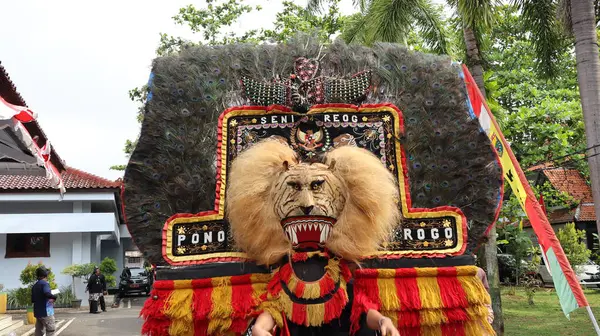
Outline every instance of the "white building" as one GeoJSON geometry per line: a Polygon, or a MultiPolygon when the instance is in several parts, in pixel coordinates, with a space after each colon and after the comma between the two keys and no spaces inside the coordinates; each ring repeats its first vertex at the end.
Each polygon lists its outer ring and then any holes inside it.
{"type": "MultiPolygon", "coordinates": [[[[64,268],[72,264],[99,263],[105,256],[117,260],[118,271],[114,276],[119,276],[124,266],[125,251],[138,251],[132,242],[121,212],[122,206],[120,197],[122,181],[110,181],[70,167],[61,175],[67,192],[61,201],[59,191],[50,187],[50,183],[44,176],[0,175],[0,268],[0,283],[9,289],[21,287],[19,274],[28,263],[36,264],[40,261],[53,270],[58,286],[71,285],[71,278],[60,273],[64,268]]],[[[87,305],[83,284],[79,281],[76,285],[78,298],[83,300],[82,305],[87,305]]]]}

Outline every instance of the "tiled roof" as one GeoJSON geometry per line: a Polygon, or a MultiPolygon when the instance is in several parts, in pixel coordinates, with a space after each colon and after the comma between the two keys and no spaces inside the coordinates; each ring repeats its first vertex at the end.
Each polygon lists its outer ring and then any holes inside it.
{"type": "Polygon", "coordinates": [[[554,166],[555,165],[551,162],[547,162],[549,163],[544,163],[538,164],[534,166],[528,168],[525,170],[529,172],[531,171],[535,171],[548,168],[553,168],[554,166]]]}
{"type": "MultiPolygon", "coordinates": [[[[567,193],[580,202],[577,208],[571,209],[558,209],[548,213],[548,218],[551,224],[555,224],[578,221],[595,221],[596,219],[591,188],[581,174],[577,170],[560,168],[542,168],[541,170],[545,176],[555,189],[567,193]]],[[[528,220],[524,220],[524,226],[527,227],[531,226],[528,220]]]]}
{"type": "Polygon", "coordinates": [[[553,186],[553,187],[560,191],[568,193],[574,198],[584,203],[593,202],[591,187],[587,183],[586,181],[577,170],[571,169],[554,168],[542,170],[545,175],[553,186]]]}
{"type": "Polygon", "coordinates": [[[8,102],[15,105],[22,106],[27,106],[22,96],[18,92],[15,86],[7,72],[0,62],[0,95],[8,102]]]}
{"type": "Polygon", "coordinates": [[[595,211],[593,203],[587,203],[583,204],[580,204],[578,213],[577,213],[576,217],[578,221],[595,221],[596,219],[595,211]]]}
{"type": "MultiPolygon", "coordinates": [[[[113,181],[106,179],[97,176],[71,167],[67,167],[66,171],[62,172],[61,176],[62,176],[66,189],[103,189],[120,188],[122,184],[122,180],[113,181]]],[[[0,175],[0,191],[31,190],[53,190],[48,180],[43,176],[8,175],[0,175]]]]}

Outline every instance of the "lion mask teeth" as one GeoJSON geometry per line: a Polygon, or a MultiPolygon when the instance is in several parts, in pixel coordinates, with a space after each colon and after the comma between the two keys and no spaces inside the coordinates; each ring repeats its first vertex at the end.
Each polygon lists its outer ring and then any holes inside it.
{"type": "Polygon", "coordinates": [[[335,224],[335,219],[321,216],[299,216],[297,217],[290,217],[283,220],[282,225],[288,239],[294,248],[302,247],[303,248],[316,248],[324,246],[331,234],[331,230],[335,224]]]}

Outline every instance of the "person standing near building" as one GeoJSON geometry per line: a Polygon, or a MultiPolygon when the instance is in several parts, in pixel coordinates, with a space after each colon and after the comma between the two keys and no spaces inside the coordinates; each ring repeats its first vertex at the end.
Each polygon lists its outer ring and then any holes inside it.
{"type": "Polygon", "coordinates": [[[36,271],[36,276],[38,280],[33,286],[32,289],[31,299],[33,304],[34,315],[36,319],[35,330],[35,336],[40,336],[44,335],[44,329],[46,336],[53,336],[55,331],[54,306],[54,301],[56,300],[56,296],[52,294],[50,286],[47,280],[49,271],[43,267],[39,267],[36,271]]]}
{"type": "Polygon", "coordinates": [[[90,277],[87,285],[86,290],[89,294],[90,313],[95,314],[99,313],[98,310],[98,303],[100,303],[100,306],[103,312],[106,312],[106,306],[105,301],[103,296],[107,294],[106,281],[104,275],[100,273],[99,267],[95,267],[94,272],[90,277]]]}

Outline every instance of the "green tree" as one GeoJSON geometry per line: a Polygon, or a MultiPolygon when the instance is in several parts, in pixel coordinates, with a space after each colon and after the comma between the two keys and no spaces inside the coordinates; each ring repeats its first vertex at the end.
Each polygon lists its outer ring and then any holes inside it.
{"type": "MultiPolygon", "coordinates": [[[[369,45],[377,41],[399,43],[407,45],[416,32],[427,50],[438,53],[447,53],[449,49],[448,40],[448,35],[442,15],[442,6],[435,5],[429,0],[400,1],[386,0],[373,0],[371,1],[355,1],[354,5],[360,8],[360,12],[349,17],[343,30],[342,37],[347,43],[359,43],[369,45]]],[[[308,9],[313,13],[319,13],[325,5],[337,4],[340,0],[308,0],[308,9]]]]}
{"type": "Polygon", "coordinates": [[[29,263],[22,271],[19,278],[21,282],[24,287],[17,289],[16,296],[17,303],[21,306],[26,306],[31,305],[31,293],[33,285],[37,282],[37,278],[36,271],[39,267],[45,267],[48,271],[48,276],[47,280],[49,284],[51,289],[56,289],[57,285],[55,281],[55,276],[53,272],[52,274],[51,268],[45,266],[43,263],[39,262],[38,264],[33,264],[29,263]]]}
{"type": "Polygon", "coordinates": [[[577,90],[577,74],[574,67],[575,59],[566,46],[557,55],[555,62],[562,70],[552,82],[539,77],[536,68],[537,57],[535,49],[526,28],[526,22],[516,6],[503,6],[496,9],[498,15],[494,27],[485,37],[487,41],[486,62],[489,66],[491,80],[495,86],[495,90],[489,95],[497,104],[491,108],[498,120],[505,135],[523,168],[527,168],[536,164],[554,161],[555,166],[574,167],[586,175],[588,171],[586,163],[573,153],[580,153],[586,146],[583,123],[577,90]]]}
{"type": "Polygon", "coordinates": [[[587,248],[586,239],[586,234],[585,230],[577,230],[574,223],[567,223],[564,228],[559,229],[557,236],[570,264],[574,268],[579,265],[582,265],[590,259],[591,251],[587,248]]]}
{"type": "Polygon", "coordinates": [[[60,273],[72,276],[72,292],[74,296],[76,292],[75,281],[76,278],[80,278],[86,282],[89,278],[93,272],[96,264],[90,263],[85,264],[74,264],[67,267],[60,273]]]}
{"type": "Polygon", "coordinates": [[[514,256],[516,262],[515,267],[517,286],[519,284],[524,272],[523,272],[526,266],[523,262],[530,253],[531,249],[533,246],[532,242],[528,235],[518,225],[507,225],[498,230],[498,237],[497,244],[503,246],[505,252],[514,256]]]}
{"type": "Polygon", "coordinates": [[[107,287],[115,287],[116,285],[116,278],[114,274],[117,270],[117,265],[115,260],[111,258],[107,257],[100,262],[99,268],[101,272],[104,276],[107,284],[107,287]]]}
{"type": "MultiPolygon", "coordinates": [[[[227,0],[221,3],[214,0],[206,0],[206,8],[199,9],[192,5],[181,8],[178,14],[172,17],[175,23],[188,26],[192,32],[200,35],[199,41],[191,41],[161,33],[156,56],[163,56],[180,51],[184,47],[200,44],[215,45],[233,43],[259,43],[268,41],[277,42],[283,42],[300,32],[317,34],[323,43],[330,42],[332,37],[340,32],[347,24],[347,18],[341,14],[338,3],[342,0],[330,0],[331,5],[325,14],[316,14],[290,1],[283,1],[283,10],[277,14],[273,23],[273,29],[250,30],[239,34],[226,31],[245,14],[261,10],[260,6],[253,7],[243,4],[243,1],[227,0]]],[[[139,105],[137,118],[140,123],[143,119],[143,105],[147,98],[148,87],[144,85],[128,91],[130,99],[139,105]]],[[[124,149],[125,156],[129,157],[135,148],[136,140],[127,140],[124,149]]],[[[115,165],[110,168],[116,170],[124,170],[127,165],[115,165]]]]}
{"type": "MultiPolygon", "coordinates": [[[[552,78],[562,69],[556,66],[555,61],[561,47],[566,43],[574,47],[581,105],[585,124],[586,144],[591,150],[587,151],[587,160],[589,167],[596,213],[600,213],[600,157],[598,147],[600,143],[600,128],[597,123],[600,118],[600,60],[596,27],[597,20],[596,16],[598,4],[595,0],[516,0],[517,5],[521,8],[537,54],[537,67],[540,73],[548,78],[552,78]]],[[[597,226],[600,230],[600,215],[597,219],[597,226]]]]}

